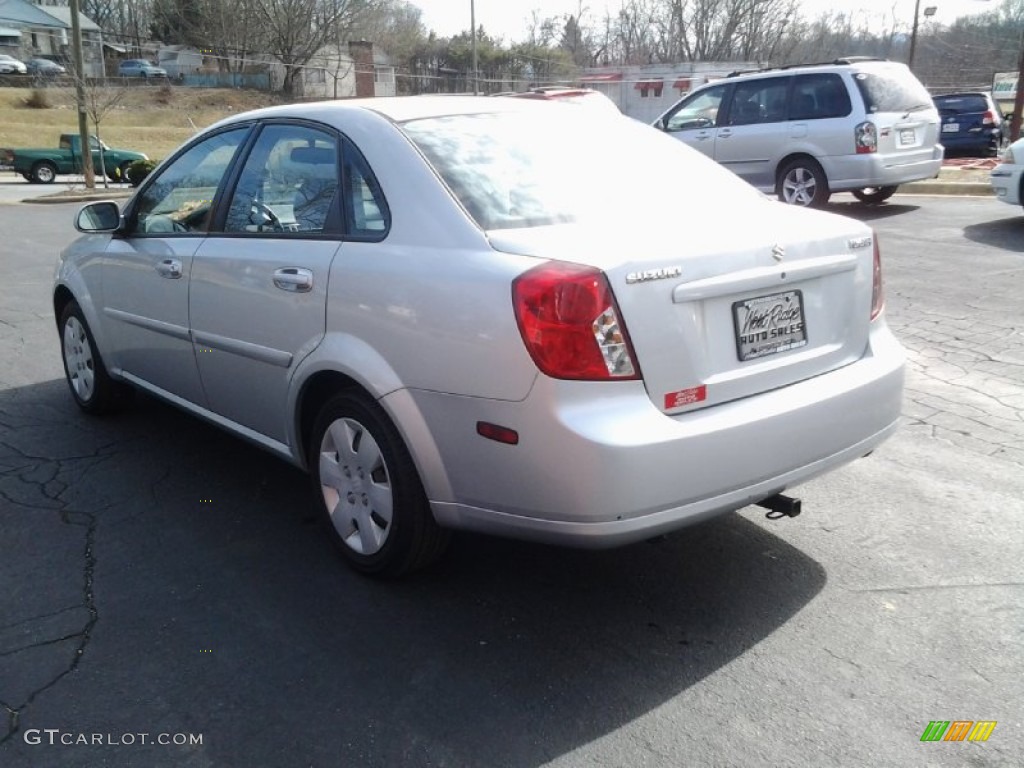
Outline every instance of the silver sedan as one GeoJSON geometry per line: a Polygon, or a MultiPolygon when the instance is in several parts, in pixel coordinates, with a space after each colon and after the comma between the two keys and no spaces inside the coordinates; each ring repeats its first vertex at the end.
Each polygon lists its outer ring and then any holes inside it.
{"type": "Polygon", "coordinates": [[[52,295],[70,392],[84,411],[101,412],[122,405],[133,389],[145,390],[259,445],[310,472],[314,499],[343,557],[362,573],[397,576],[438,558],[452,528],[597,548],[636,542],[755,502],[792,515],[798,506],[782,491],[870,452],[897,428],[905,358],[885,322],[879,244],[861,222],[775,203],[702,155],[640,123],[540,101],[462,97],[421,97],[290,105],[243,114],[212,126],[159,165],[125,207],[96,202],[81,210],[75,224],[84,234],[61,254],[52,295]]]}

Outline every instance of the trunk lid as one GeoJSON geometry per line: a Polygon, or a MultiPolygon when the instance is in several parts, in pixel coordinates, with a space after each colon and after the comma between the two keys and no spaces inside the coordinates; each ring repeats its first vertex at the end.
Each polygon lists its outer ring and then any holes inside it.
{"type": "Polygon", "coordinates": [[[499,251],[591,265],[607,274],[652,402],[667,413],[677,413],[753,395],[818,375],[855,361],[863,355],[869,331],[873,267],[873,234],[864,224],[827,213],[805,210],[766,200],[742,207],[743,223],[692,226],[681,232],[676,222],[644,222],[642,227],[558,225],[487,232],[493,247],[499,251]]]}

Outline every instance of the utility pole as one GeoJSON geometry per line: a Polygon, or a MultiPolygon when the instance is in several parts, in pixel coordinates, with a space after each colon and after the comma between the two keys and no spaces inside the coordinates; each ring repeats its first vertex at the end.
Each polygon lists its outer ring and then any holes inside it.
{"type": "Polygon", "coordinates": [[[1020,45],[1021,49],[1019,58],[1015,99],[1013,112],[1010,127],[1010,142],[1016,141],[1021,136],[1022,110],[1024,107],[1024,29],[1022,29],[1020,45]]]}
{"type": "Polygon", "coordinates": [[[915,5],[909,53],[908,62],[908,68],[913,70],[916,45],[918,30],[920,6],[920,0],[915,0],[915,5]]]}
{"type": "Polygon", "coordinates": [[[95,186],[95,177],[92,159],[91,146],[88,125],[85,92],[85,71],[81,29],[79,15],[79,0],[70,0],[72,31],[73,70],[75,74],[75,84],[82,167],[86,187],[92,190],[95,186]]]}
{"type": "Polygon", "coordinates": [[[471,38],[472,60],[472,75],[473,95],[478,95],[478,81],[477,34],[475,19],[475,0],[470,0],[471,10],[471,38]]]}

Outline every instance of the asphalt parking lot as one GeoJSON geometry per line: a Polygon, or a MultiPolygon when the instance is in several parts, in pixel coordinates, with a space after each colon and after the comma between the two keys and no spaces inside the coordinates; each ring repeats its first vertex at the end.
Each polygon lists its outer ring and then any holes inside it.
{"type": "Polygon", "coordinates": [[[754,507],[663,539],[609,552],[579,552],[461,535],[443,564],[403,583],[377,584],[346,571],[312,521],[305,476],[266,454],[147,397],[116,418],[97,420],[78,413],[64,384],[49,296],[54,255],[72,236],[73,205],[0,205],[0,567],[0,766],[765,766],[1019,766],[1024,749],[1024,289],[1024,214],[991,199],[899,195],[876,209],[863,209],[839,194],[829,209],[868,221],[881,235],[888,317],[910,356],[902,431],[870,457],[792,491],[805,501],[802,517],[771,523],[754,507]],[[932,721],[996,721],[988,742],[921,742],[925,726],[932,721]]]}

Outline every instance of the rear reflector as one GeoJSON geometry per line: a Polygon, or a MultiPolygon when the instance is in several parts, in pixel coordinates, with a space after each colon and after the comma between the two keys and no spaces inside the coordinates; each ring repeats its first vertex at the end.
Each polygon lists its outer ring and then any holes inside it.
{"type": "Polygon", "coordinates": [[[515,430],[491,423],[481,421],[476,424],[477,433],[482,436],[499,442],[511,445],[517,445],[519,441],[519,435],[515,430]]]}

